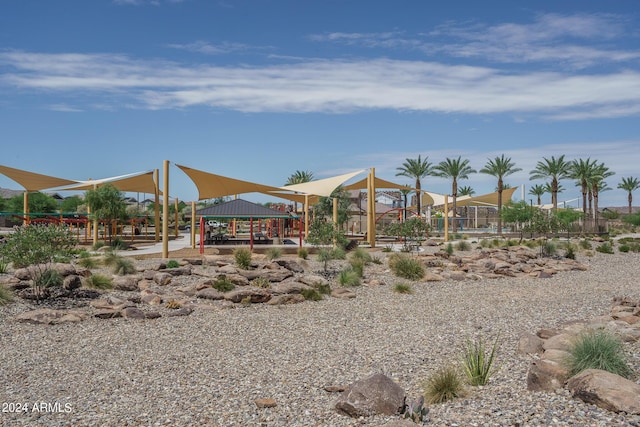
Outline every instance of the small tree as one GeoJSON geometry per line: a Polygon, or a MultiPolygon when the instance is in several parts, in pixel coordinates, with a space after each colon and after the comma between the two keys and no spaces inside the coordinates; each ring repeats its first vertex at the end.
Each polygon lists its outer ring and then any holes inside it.
{"type": "Polygon", "coordinates": [[[524,227],[525,231],[542,235],[544,241],[542,245],[540,245],[540,256],[544,255],[545,244],[548,238],[549,234],[556,233],[560,230],[560,224],[557,217],[553,211],[548,213],[539,209],[533,210],[533,215],[529,223],[524,227]]]}
{"type": "MultiPolygon", "coordinates": [[[[307,241],[317,248],[324,246],[329,246],[336,242],[340,245],[344,246],[347,240],[343,232],[332,224],[321,219],[316,218],[310,225],[307,241]]],[[[320,248],[319,255],[319,260],[323,262],[325,273],[327,270],[329,261],[335,258],[335,251],[325,247],[326,248],[320,248]]]]}
{"type": "Polygon", "coordinates": [[[53,276],[48,273],[51,269],[51,263],[59,261],[66,261],[71,255],[76,242],[69,228],[64,225],[50,224],[33,224],[24,226],[15,227],[13,232],[6,237],[5,241],[0,247],[0,255],[13,263],[14,268],[30,267],[31,278],[35,293],[39,297],[43,288],[51,285],[48,279],[53,276]]]}
{"type": "MultiPolygon", "coordinates": [[[[55,198],[46,194],[38,192],[34,192],[28,194],[28,206],[29,212],[38,213],[51,213],[58,210],[58,204],[55,198]]],[[[24,195],[18,195],[8,199],[8,208],[13,212],[23,212],[24,206],[24,195]]]]}
{"type": "Polygon", "coordinates": [[[419,218],[413,218],[406,221],[393,223],[387,226],[385,231],[387,234],[399,237],[403,243],[403,250],[408,252],[411,248],[411,243],[417,241],[423,240],[424,237],[429,229],[429,225],[424,222],[419,218]]]}
{"type": "Polygon", "coordinates": [[[534,210],[538,210],[528,205],[525,200],[514,203],[510,203],[504,206],[501,213],[502,218],[505,223],[512,224],[520,231],[520,243],[523,240],[524,224],[530,221],[534,214],[534,210]]]}
{"type": "Polygon", "coordinates": [[[93,216],[99,220],[105,221],[110,243],[112,239],[111,227],[116,220],[121,219],[126,219],[126,205],[124,201],[124,194],[111,184],[107,184],[96,189],[87,191],[85,198],[91,210],[93,216]]]}
{"type": "Polygon", "coordinates": [[[566,209],[562,209],[557,212],[556,216],[560,226],[562,229],[566,229],[567,233],[567,238],[570,238],[571,225],[583,216],[582,213],[578,212],[574,210],[566,209]]]}

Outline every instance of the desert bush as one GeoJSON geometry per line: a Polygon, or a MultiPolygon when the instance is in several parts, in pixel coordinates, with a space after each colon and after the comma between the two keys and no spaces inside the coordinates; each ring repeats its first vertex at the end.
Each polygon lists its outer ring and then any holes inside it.
{"type": "Polygon", "coordinates": [[[383,260],[379,257],[373,256],[371,256],[371,263],[374,264],[379,265],[383,264],[383,260]]]}
{"type": "Polygon", "coordinates": [[[5,257],[0,256],[0,274],[3,274],[7,272],[9,263],[3,258],[5,257]]]}
{"type": "Polygon", "coordinates": [[[557,246],[554,242],[550,241],[548,241],[544,243],[543,249],[543,253],[547,255],[552,255],[556,254],[557,250],[557,246]]]}
{"type": "Polygon", "coordinates": [[[301,248],[299,248],[297,252],[298,257],[302,259],[308,259],[309,253],[308,249],[303,247],[301,248]]]}
{"type": "Polygon", "coordinates": [[[346,252],[342,247],[338,246],[338,247],[332,249],[332,259],[341,260],[347,259],[346,258],[346,252]]]}
{"type": "Polygon", "coordinates": [[[331,287],[329,284],[321,283],[314,283],[313,286],[320,294],[327,295],[331,293],[331,287]]]}
{"type": "Polygon", "coordinates": [[[76,242],[75,238],[70,231],[68,227],[59,225],[49,224],[47,225],[35,224],[25,226],[15,227],[12,233],[6,236],[0,248],[0,255],[7,261],[12,263],[14,268],[23,268],[32,265],[40,265],[69,259],[73,252],[76,242]]]}
{"type": "Polygon", "coordinates": [[[592,249],[592,245],[590,241],[585,239],[581,240],[580,240],[579,244],[580,248],[585,249],[592,249]]]}
{"type": "Polygon", "coordinates": [[[575,246],[571,244],[570,244],[566,246],[565,251],[565,258],[575,260],[576,258],[575,250],[575,246]]]}
{"type": "Polygon", "coordinates": [[[368,251],[367,250],[363,248],[357,247],[358,248],[354,249],[350,256],[351,259],[356,259],[361,260],[366,264],[372,262],[372,258],[368,251]]]}
{"type": "Polygon", "coordinates": [[[281,248],[277,247],[271,247],[265,251],[265,256],[267,260],[273,260],[282,257],[283,252],[281,248]]]}
{"type": "Polygon", "coordinates": [[[14,297],[13,292],[9,289],[3,284],[0,284],[0,306],[5,305],[13,301],[14,297]]]}
{"type": "Polygon", "coordinates": [[[410,284],[399,282],[394,285],[393,290],[394,292],[402,294],[411,294],[413,293],[413,289],[410,284]]]}
{"type": "Polygon", "coordinates": [[[389,267],[396,276],[410,280],[419,280],[423,278],[425,274],[425,269],[422,263],[418,260],[408,255],[396,253],[389,256],[389,267]]]}
{"type": "Polygon", "coordinates": [[[628,253],[630,250],[630,246],[626,244],[622,243],[624,244],[620,244],[618,247],[619,252],[626,253],[628,253]]]}
{"type": "Polygon", "coordinates": [[[461,251],[467,251],[471,250],[471,245],[468,241],[464,240],[461,240],[456,243],[456,250],[461,251]]]}
{"type": "Polygon", "coordinates": [[[252,254],[250,250],[246,248],[238,248],[233,251],[234,260],[237,266],[243,269],[249,269],[251,262],[252,258],[252,254]]]}
{"type": "Polygon", "coordinates": [[[265,277],[257,277],[250,282],[253,286],[261,288],[267,289],[271,288],[271,282],[265,277]]]}
{"type": "Polygon", "coordinates": [[[492,243],[490,240],[486,239],[481,239],[479,243],[480,247],[483,248],[488,248],[492,247],[492,243]]]}
{"type": "Polygon", "coordinates": [[[178,261],[176,260],[169,260],[166,264],[166,268],[170,268],[169,269],[173,268],[177,268],[180,266],[178,261]]]}
{"type": "Polygon", "coordinates": [[[304,300],[313,301],[318,301],[323,299],[323,296],[316,289],[312,288],[306,288],[301,290],[301,295],[306,299],[304,300]]]}
{"type": "Polygon", "coordinates": [[[477,341],[467,340],[465,349],[463,353],[462,358],[465,373],[470,384],[474,386],[482,385],[486,384],[492,372],[493,365],[498,347],[498,339],[497,337],[490,351],[487,350],[481,337],[477,341]]]}
{"type": "Polygon", "coordinates": [[[79,265],[85,268],[92,269],[97,267],[98,263],[97,259],[89,253],[85,251],[81,251],[83,252],[80,252],[78,262],[77,260],[78,265],[79,265]]]}
{"type": "Polygon", "coordinates": [[[449,254],[447,255],[452,255],[454,252],[454,248],[451,242],[448,242],[445,248],[445,253],[449,254]]]}
{"type": "Polygon", "coordinates": [[[86,286],[90,288],[97,289],[107,290],[108,289],[112,289],[113,285],[112,278],[102,274],[93,274],[86,279],[86,286]]]}
{"type": "Polygon", "coordinates": [[[464,396],[464,385],[457,370],[452,366],[447,366],[440,369],[427,379],[424,385],[424,395],[428,403],[440,403],[464,396]]]}
{"type": "Polygon", "coordinates": [[[361,285],[360,276],[353,269],[349,268],[342,270],[339,274],[338,278],[338,282],[341,286],[346,287],[352,287],[361,285]]]}
{"type": "Polygon", "coordinates": [[[92,250],[96,251],[105,246],[106,243],[103,241],[97,241],[96,243],[92,245],[92,250]]]}
{"type": "Polygon", "coordinates": [[[126,250],[128,247],[128,243],[121,238],[119,237],[114,237],[111,242],[111,247],[115,250],[126,250]]]}
{"type": "Polygon", "coordinates": [[[33,279],[34,287],[38,288],[61,287],[63,283],[64,279],[62,275],[56,270],[51,268],[47,268],[42,271],[36,274],[33,279]]]}
{"type": "Polygon", "coordinates": [[[621,343],[616,336],[604,330],[595,330],[580,335],[572,344],[569,350],[569,356],[567,359],[567,366],[571,376],[575,375],[587,369],[598,369],[607,371],[621,376],[627,378],[631,377],[632,371],[628,365],[623,353],[621,343]]]}
{"type": "Polygon", "coordinates": [[[360,258],[351,258],[349,261],[352,270],[361,278],[364,276],[364,271],[365,261],[360,258]]]}
{"type": "Polygon", "coordinates": [[[132,260],[127,258],[121,257],[117,257],[114,262],[112,269],[113,273],[119,275],[126,275],[135,273],[136,269],[134,264],[132,260]]]}
{"type": "Polygon", "coordinates": [[[236,287],[235,286],[226,276],[222,275],[216,279],[212,285],[213,288],[221,292],[226,292],[234,289],[236,287]]]}
{"type": "Polygon", "coordinates": [[[393,246],[388,244],[383,247],[382,251],[388,253],[393,251],[393,246]]]}
{"type": "Polygon", "coordinates": [[[612,254],[614,253],[612,245],[608,242],[605,242],[596,247],[596,251],[602,253],[608,254],[612,254]]]}
{"type": "Polygon", "coordinates": [[[165,307],[169,309],[180,309],[182,306],[182,304],[178,301],[172,299],[172,300],[169,301],[165,303],[165,307]]]}

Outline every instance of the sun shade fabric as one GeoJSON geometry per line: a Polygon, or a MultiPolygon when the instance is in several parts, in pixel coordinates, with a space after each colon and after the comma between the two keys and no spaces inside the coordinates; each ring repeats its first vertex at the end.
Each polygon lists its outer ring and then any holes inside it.
{"type": "Polygon", "coordinates": [[[236,218],[240,219],[257,218],[293,218],[297,216],[281,211],[273,209],[257,204],[241,199],[238,199],[196,210],[196,215],[205,217],[224,218],[236,218]]]}
{"type": "Polygon", "coordinates": [[[0,165],[0,172],[21,185],[26,191],[30,192],[59,187],[73,184],[77,184],[78,181],[69,180],[45,175],[0,165]]]}
{"type": "MultiPolygon", "coordinates": [[[[476,206],[498,206],[498,192],[493,192],[473,197],[471,196],[463,196],[457,197],[457,204],[461,205],[476,206]]],[[[425,191],[422,197],[422,204],[426,206],[430,205],[439,206],[444,205],[444,195],[425,191]]],[[[502,196],[505,203],[510,200],[513,194],[517,189],[517,187],[503,190],[502,196]]],[[[448,204],[452,204],[453,200],[451,196],[449,196],[448,204]]]]}
{"type": "Polygon", "coordinates": [[[153,171],[145,171],[113,177],[93,180],[80,181],[75,185],[70,186],[60,190],[88,190],[107,184],[111,184],[119,190],[125,192],[137,192],[155,194],[156,184],[153,178],[153,171]]]}
{"type": "Polygon", "coordinates": [[[360,170],[358,171],[324,179],[316,180],[304,183],[285,186],[280,188],[284,190],[325,197],[330,197],[334,190],[348,180],[364,172],[364,170],[360,170]]]}
{"type": "MultiPolygon", "coordinates": [[[[376,189],[404,189],[415,190],[412,187],[395,183],[376,177],[375,176],[374,185],[376,189]]],[[[357,182],[344,187],[346,191],[347,190],[352,190],[367,189],[367,177],[357,182]]]]}

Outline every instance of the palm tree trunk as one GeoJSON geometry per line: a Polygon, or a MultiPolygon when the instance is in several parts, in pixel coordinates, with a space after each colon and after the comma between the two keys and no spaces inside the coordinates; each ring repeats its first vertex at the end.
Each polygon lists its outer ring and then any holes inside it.
{"type": "Polygon", "coordinates": [[[416,199],[418,215],[419,218],[422,219],[421,212],[421,183],[419,179],[416,179],[416,199]]]}
{"type": "Polygon", "coordinates": [[[628,213],[631,214],[632,214],[632,194],[631,190],[628,194],[628,213]]]}
{"type": "Polygon", "coordinates": [[[501,216],[502,206],[502,189],[500,184],[499,182],[498,191],[498,217],[497,221],[498,227],[498,235],[502,237],[502,220],[501,216]]]}

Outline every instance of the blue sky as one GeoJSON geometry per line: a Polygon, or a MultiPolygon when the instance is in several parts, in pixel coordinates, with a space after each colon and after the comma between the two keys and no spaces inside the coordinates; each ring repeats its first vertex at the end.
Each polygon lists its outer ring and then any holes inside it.
{"type": "MultiPolygon", "coordinates": [[[[569,159],[590,157],[604,163],[617,174],[606,181],[613,190],[601,193],[600,206],[626,206],[626,193],[615,188],[623,176],[640,176],[640,9],[636,0],[600,1],[428,1],[173,0],[7,0],[0,3],[0,138],[3,148],[0,164],[69,179],[103,178],[162,167],[163,160],[231,177],[280,187],[295,170],[309,170],[317,179],[374,166],[379,177],[411,185],[410,179],[394,176],[405,159],[427,156],[434,165],[448,157],[470,158],[473,168],[480,170],[490,156],[509,155],[523,171],[508,178],[508,184],[530,186],[529,171],[544,157],[564,155],[569,159]]],[[[171,196],[188,201],[197,199],[196,186],[175,166],[170,167],[171,196]]],[[[459,184],[472,186],[478,195],[495,190],[495,179],[481,173],[459,184]]],[[[440,178],[425,178],[423,188],[442,193],[450,192],[450,182],[440,178]]],[[[580,196],[572,181],[564,181],[560,201],[580,196]]],[[[19,189],[14,181],[0,175],[0,187],[19,189]]],[[[251,195],[250,200],[267,201],[263,196],[251,195]]]]}

